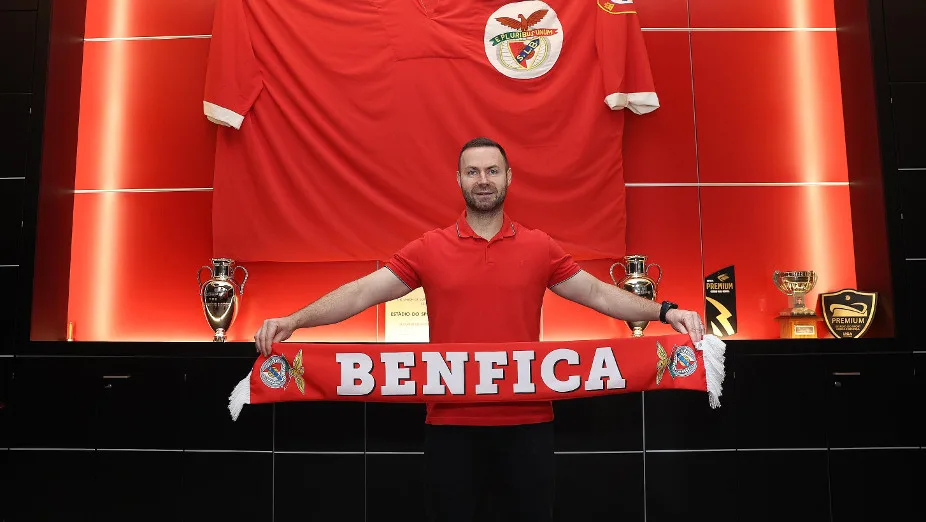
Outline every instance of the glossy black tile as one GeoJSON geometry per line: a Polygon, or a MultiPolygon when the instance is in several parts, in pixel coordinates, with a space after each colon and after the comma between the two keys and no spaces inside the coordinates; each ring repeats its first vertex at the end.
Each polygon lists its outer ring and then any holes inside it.
{"type": "Polygon", "coordinates": [[[919,83],[903,83],[891,85],[893,129],[898,168],[926,168],[926,147],[923,147],[923,137],[926,132],[924,125],[926,118],[926,81],[919,83]]]}
{"type": "Polygon", "coordinates": [[[94,488],[94,454],[90,451],[9,451],[9,466],[2,468],[9,481],[6,500],[0,503],[7,512],[10,521],[42,520],[94,521],[93,510],[95,501],[104,501],[104,494],[94,488]]]}
{"type": "Polygon", "coordinates": [[[358,402],[291,402],[275,404],[275,421],[274,425],[275,451],[364,451],[364,403],[358,402]]]}
{"type": "Polygon", "coordinates": [[[643,454],[594,454],[588,455],[568,454],[556,456],[556,478],[555,521],[572,522],[580,520],[618,520],[622,522],[643,522],[645,516],[644,477],[643,454]]]}
{"type": "MultiPolygon", "coordinates": [[[[0,178],[6,178],[25,177],[26,173],[27,146],[30,133],[31,119],[30,108],[33,98],[32,94],[0,94],[0,178]]],[[[0,195],[8,188],[0,186],[0,195]]]]}
{"type": "Polygon", "coordinates": [[[33,72],[34,68],[37,13],[33,11],[0,11],[0,72],[0,93],[33,93],[33,72]]]}
{"type": "Polygon", "coordinates": [[[162,449],[183,449],[185,383],[184,378],[184,359],[150,358],[105,358],[92,360],[98,393],[96,397],[97,411],[94,440],[97,448],[162,449]]]}
{"type": "Polygon", "coordinates": [[[185,415],[183,433],[184,447],[192,449],[259,450],[273,450],[273,404],[246,405],[237,420],[233,421],[228,410],[228,398],[234,387],[248,372],[251,362],[245,359],[221,358],[196,358],[187,361],[185,415]]]}
{"type": "Polygon", "coordinates": [[[97,401],[103,385],[92,359],[74,358],[35,358],[15,357],[13,361],[13,376],[11,381],[8,407],[11,430],[10,447],[79,448],[95,448],[97,401]]]}
{"type": "Polygon", "coordinates": [[[884,31],[887,44],[888,62],[891,82],[926,81],[926,70],[923,66],[926,61],[926,34],[921,30],[926,24],[926,8],[921,0],[883,0],[884,31]]]}
{"type": "Polygon", "coordinates": [[[424,445],[424,434],[426,415],[425,405],[409,403],[366,403],[366,451],[423,451],[424,445]]]}
{"type": "Polygon", "coordinates": [[[367,455],[367,485],[366,489],[367,501],[367,522],[390,522],[396,520],[407,522],[424,522],[426,518],[427,491],[424,476],[424,456],[416,454],[405,454],[403,455],[367,455]]]}
{"type": "Polygon", "coordinates": [[[24,180],[10,179],[0,179],[0,265],[19,265],[22,260],[21,256],[23,208],[24,180]]]}
{"type": "Polygon", "coordinates": [[[795,355],[791,356],[762,356],[738,357],[736,363],[736,392],[733,401],[736,412],[735,419],[736,448],[826,448],[825,422],[826,416],[825,371],[821,357],[812,355],[795,355]]]}
{"type": "MultiPolygon", "coordinates": [[[[4,299],[0,301],[0,354],[12,354],[16,352],[15,345],[18,309],[18,299],[4,299]]],[[[19,284],[18,275],[20,271],[18,267],[0,267],[0,285],[4,288],[13,289],[14,292],[18,292],[19,284]]]]}
{"type": "Polygon", "coordinates": [[[183,464],[181,452],[149,451],[96,451],[93,455],[95,478],[92,491],[88,496],[92,506],[92,519],[96,521],[153,521],[176,520],[182,517],[182,496],[183,464]]]}
{"type": "Polygon", "coordinates": [[[555,447],[557,451],[639,451],[643,449],[643,398],[641,393],[629,393],[554,402],[555,424],[555,447]]]}
{"type": "Polygon", "coordinates": [[[269,453],[203,452],[185,452],[182,457],[183,463],[182,511],[184,520],[195,521],[224,521],[273,522],[273,455],[269,453]]]}
{"type": "Polygon", "coordinates": [[[712,409],[709,404],[707,395],[702,392],[676,390],[644,393],[646,449],[723,449],[736,447],[736,418],[735,381],[732,368],[728,366],[723,388],[720,408],[712,409]]]}
{"type": "Polygon", "coordinates": [[[817,522],[830,520],[827,468],[827,451],[736,451],[736,493],[728,500],[736,504],[736,520],[747,520],[751,522],[776,522],[784,520],[791,522],[817,522]]]}
{"type": "Polygon", "coordinates": [[[732,451],[717,451],[713,452],[646,452],[646,472],[647,522],[671,522],[682,520],[693,522],[736,522],[735,494],[736,488],[736,454],[732,451]]]}
{"type": "Polygon", "coordinates": [[[347,522],[364,521],[365,504],[364,497],[365,464],[363,455],[285,454],[276,453],[274,457],[274,487],[273,508],[275,521],[323,521],[334,520],[347,522]]]}
{"type": "MultiPolygon", "coordinates": [[[[923,205],[923,200],[926,195],[926,170],[922,171],[901,171],[897,173],[901,188],[900,192],[901,206],[903,218],[901,222],[903,249],[902,255],[906,258],[926,259],[926,242],[923,238],[926,233],[926,205],[923,205]]],[[[920,261],[914,261],[910,263],[920,263],[911,268],[921,272],[926,262],[920,261]]],[[[921,294],[915,291],[911,288],[912,293],[919,302],[921,294]]],[[[926,138],[919,138],[921,142],[926,138]]]]}
{"type": "Polygon", "coordinates": [[[868,354],[864,355],[834,355],[827,358],[829,399],[826,411],[828,441],[831,448],[860,447],[917,446],[917,415],[912,413],[917,410],[919,400],[915,386],[914,360],[912,354],[868,354]]]}
{"type": "Polygon", "coordinates": [[[829,452],[833,522],[859,522],[875,520],[903,520],[920,511],[917,500],[921,490],[916,489],[918,475],[921,469],[916,467],[916,458],[920,450],[877,450],[871,451],[850,450],[829,452]]]}

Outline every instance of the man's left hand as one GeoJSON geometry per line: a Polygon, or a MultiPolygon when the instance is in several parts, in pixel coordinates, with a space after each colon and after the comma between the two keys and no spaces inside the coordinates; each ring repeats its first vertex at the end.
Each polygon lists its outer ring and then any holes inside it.
{"type": "Polygon", "coordinates": [[[700,342],[703,338],[705,332],[703,323],[700,316],[696,312],[687,310],[673,309],[666,312],[666,319],[673,329],[680,333],[688,333],[694,344],[700,342]]]}

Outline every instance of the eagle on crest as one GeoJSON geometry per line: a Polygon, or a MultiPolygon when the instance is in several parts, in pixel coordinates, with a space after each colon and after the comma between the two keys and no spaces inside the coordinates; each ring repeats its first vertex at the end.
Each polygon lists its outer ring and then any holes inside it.
{"type": "Polygon", "coordinates": [[[548,9],[542,9],[534,12],[525,18],[523,14],[518,14],[518,20],[510,17],[497,17],[496,20],[503,25],[524,32],[528,31],[529,28],[539,23],[549,11],[548,9]]]}

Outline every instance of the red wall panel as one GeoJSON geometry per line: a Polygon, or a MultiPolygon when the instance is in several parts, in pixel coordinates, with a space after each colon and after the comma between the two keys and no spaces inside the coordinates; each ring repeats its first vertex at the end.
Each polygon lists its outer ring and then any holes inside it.
{"type": "Polygon", "coordinates": [[[847,167],[836,39],[835,33],[798,32],[694,32],[692,36],[692,49],[700,176],[701,182],[748,182],[847,181],[847,167]]]}
{"type": "Polygon", "coordinates": [[[688,0],[647,0],[635,2],[635,5],[640,21],[642,27],[647,28],[668,28],[687,27],[688,23],[688,0]]]}
{"type": "Polygon", "coordinates": [[[205,39],[88,42],[85,46],[75,188],[80,189],[212,187],[216,128],[202,116],[202,104],[205,70],[210,40],[205,39]]]}
{"type": "MultiPolygon", "coordinates": [[[[703,292],[701,288],[701,242],[698,215],[698,187],[637,187],[628,189],[628,254],[648,255],[647,263],[657,263],[663,270],[662,280],[657,290],[657,299],[675,301],[685,308],[703,311],[703,292]]],[[[629,331],[625,324],[547,292],[544,302],[543,331],[545,341],[575,338],[587,339],[603,336],[628,336],[629,331]]],[[[613,284],[609,270],[613,260],[582,262],[583,267],[601,280],[613,284]]],[[[648,325],[645,334],[671,333],[670,327],[657,323],[648,325]]],[[[622,275],[622,268],[615,266],[614,275],[619,282],[622,275]]],[[[658,271],[652,267],[650,274],[655,280],[658,271]]]]}
{"type": "Polygon", "coordinates": [[[831,28],[835,26],[834,6],[832,1],[809,0],[748,1],[738,0],[692,0],[689,2],[691,17],[691,27],[722,28],[759,28],[826,27],[831,28]]]}
{"type": "Polygon", "coordinates": [[[656,91],[660,101],[660,108],[646,115],[638,115],[628,112],[625,116],[624,156],[625,180],[629,183],[680,182],[696,182],[697,171],[695,151],[694,114],[688,36],[686,32],[652,32],[643,33],[653,72],[656,91]]]}
{"type": "Polygon", "coordinates": [[[733,338],[778,338],[778,324],[774,319],[780,310],[787,307],[787,296],[779,291],[772,282],[773,271],[813,270],[818,273],[818,283],[807,299],[808,307],[814,308],[819,293],[855,286],[854,256],[848,186],[777,186],[773,187],[702,187],[702,204],[704,257],[705,274],[730,265],[735,265],[738,320],[738,332],[733,338]]]}
{"type": "Polygon", "coordinates": [[[198,35],[210,34],[212,26],[212,16],[216,0],[87,0],[85,38],[101,38],[198,35]]]}

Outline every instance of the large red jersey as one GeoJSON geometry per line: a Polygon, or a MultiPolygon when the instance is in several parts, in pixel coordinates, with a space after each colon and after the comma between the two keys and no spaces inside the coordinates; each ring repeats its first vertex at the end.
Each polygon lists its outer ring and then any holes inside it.
{"type": "Polygon", "coordinates": [[[424,232],[454,220],[462,198],[454,176],[461,145],[473,137],[487,136],[506,147],[514,177],[505,207],[528,227],[544,230],[577,259],[614,258],[624,254],[625,203],[622,164],[622,138],[626,111],[643,114],[659,107],[638,20],[631,1],[563,0],[516,2],[473,0],[359,0],[352,2],[224,0],[217,2],[205,89],[204,110],[210,120],[222,125],[218,133],[213,202],[214,255],[242,260],[295,261],[384,260],[424,232]]]}

